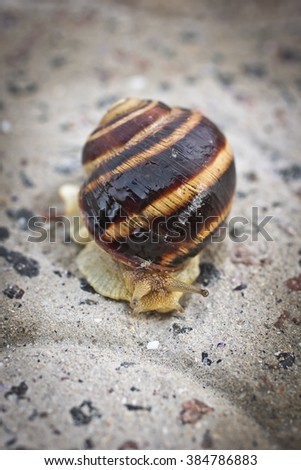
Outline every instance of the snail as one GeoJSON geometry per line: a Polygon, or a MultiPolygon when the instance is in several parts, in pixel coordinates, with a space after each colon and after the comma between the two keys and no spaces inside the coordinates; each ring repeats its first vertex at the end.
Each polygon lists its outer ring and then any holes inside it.
{"type": "Polygon", "coordinates": [[[229,213],[235,192],[235,166],[232,152],[225,137],[213,123],[199,112],[179,107],[170,107],[159,101],[143,99],[127,98],[116,103],[109,109],[84,145],[82,157],[86,178],[80,189],[72,185],[63,185],[60,194],[65,203],[66,214],[74,220],[80,213],[80,224],[73,223],[73,238],[86,245],[77,258],[78,269],[98,293],[113,299],[129,301],[134,313],[150,311],[169,312],[174,310],[183,311],[179,301],[184,293],[199,293],[206,297],[209,292],[193,284],[199,274],[199,254],[205,243],[223,222],[229,213]]]}

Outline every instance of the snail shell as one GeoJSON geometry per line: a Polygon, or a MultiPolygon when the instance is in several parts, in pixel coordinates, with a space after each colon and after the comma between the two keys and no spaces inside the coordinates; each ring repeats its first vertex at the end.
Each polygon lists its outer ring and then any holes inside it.
{"type": "Polygon", "coordinates": [[[84,146],[82,159],[87,178],[79,191],[79,207],[85,226],[94,242],[79,255],[79,267],[90,283],[92,278],[97,290],[108,297],[128,299],[136,312],[148,310],[168,311],[180,308],[178,301],[183,292],[199,292],[207,296],[207,292],[190,285],[198,275],[198,254],[204,244],[225,219],[229,212],[235,191],[235,167],[232,152],[225,137],[213,123],[199,112],[177,107],[171,108],[158,101],[129,98],[121,101],[112,106],[102,119],[84,146]],[[113,276],[107,271],[104,276],[99,266],[104,264],[113,276]],[[104,279],[99,283],[106,284],[106,289],[94,281],[95,277],[104,279]],[[99,261],[95,262],[97,246],[101,248],[97,253],[99,261]]]}

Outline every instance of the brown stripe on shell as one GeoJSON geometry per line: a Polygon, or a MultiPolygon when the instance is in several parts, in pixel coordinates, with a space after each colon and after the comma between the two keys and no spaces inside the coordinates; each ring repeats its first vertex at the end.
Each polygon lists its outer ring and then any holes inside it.
{"type": "MultiPolygon", "coordinates": [[[[84,185],[86,192],[93,192],[99,196],[101,191],[109,190],[110,195],[118,200],[121,196],[122,205],[131,205],[135,209],[139,203],[139,211],[143,201],[152,199],[152,195],[156,198],[158,192],[169,190],[171,185],[178,186],[186,182],[214,157],[219,150],[224,146],[225,138],[209,120],[203,117],[198,113],[190,113],[186,111],[183,125],[179,125],[176,119],[163,128],[162,135],[170,126],[173,132],[166,137],[161,136],[159,131],[152,139],[157,143],[144,149],[144,140],[133,150],[129,149],[118,157],[123,163],[119,164],[118,159],[113,159],[112,162],[108,161],[101,165],[93,172],[84,185]],[[125,196],[121,193],[130,192],[127,202],[125,196]],[[140,153],[135,152],[140,148],[140,153]]],[[[127,214],[132,212],[131,207],[126,207],[127,214]]]]}
{"type": "MultiPolygon", "coordinates": [[[[200,205],[191,215],[184,227],[185,231],[181,230],[182,226],[176,225],[180,235],[189,233],[191,238],[179,239],[177,243],[170,241],[171,236],[169,230],[173,227],[168,227],[170,219],[166,221],[162,216],[155,219],[156,223],[152,232],[144,228],[140,230],[136,228],[129,236],[118,240],[106,238],[101,240],[101,246],[122,262],[133,267],[139,267],[147,265],[151,269],[162,270],[160,269],[177,270],[188,257],[193,256],[200,250],[200,246],[203,245],[225,219],[230,209],[233,197],[233,191],[235,184],[235,171],[234,162],[232,162],[228,169],[218,181],[203,194],[203,198],[204,206],[200,205]],[[215,195],[220,193],[221,197],[225,189],[226,190],[219,206],[215,202],[215,195]],[[194,233],[196,218],[202,217],[199,224],[200,228],[194,233]],[[191,231],[188,230],[190,224],[191,231]]],[[[184,205],[174,216],[173,220],[179,220],[179,216],[183,215],[187,206],[184,205]]],[[[96,220],[91,218],[91,223],[96,220]]]]}
{"type": "MultiPolygon", "coordinates": [[[[80,198],[83,213],[95,214],[98,209],[102,213],[106,211],[103,215],[106,222],[118,222],[118,210],[121,216],[140,213],[158,198],[178,189],[180,205],[182,202],[184,188],[189,189],[189,181],[209,166],[225,143],[225,138],[209,120],[201,117],[200,113],[190,113],[189,117],[182,126],[178,126],[171,135],[143,152],[130,158],[125,158],[125,162],[106,174],[106,164],[95,170],[82,187],[80,198]],[[159,153],[153,154],[156,149],[159,153]]],[[[192,188],[193,196],[198,188],[192,188]]],[[[124,157],[128,157],[127,152],[124,157]]]]}
{"type": "MultiPolygon", "coordinates": [[[[94,131],[87,140],[87,144],[104,136],[115,129],[121,126],[125,123],[139,121],[140,117],[146,112],[157,107],[166,111],[169,112],[170,108],[164,104],[160,102],[151,100],[147,100],[142,106],[138,106],[135,108],[130,108],[120,116],[115,117],[110,119],[106,119],[106,114],[102,119],[99,124],[99,128],[94,131]]],[[[111,112],[109,111],[107,114],[111,112]]],[[[85,154],[85,148],[84,151],[85,154]]]]}
{"type": "Polygon", "coordinates": [[[157,102],[158,101],[147,99],[142,100],[137,98],[127,98],[118,101],[109,108],[105,115],[101,118],[100,124],[105,125],[112,124],[133,112],[138,110],[144,108],[152,103],[156,106],[157,102]]]}
{"type": "Polygon", "coordinates": [[[117,166],[124,161],[137,155],[154,145],[161,137],[167,137],[170,133],[174,131],[174,126],[184,122],[187,117],[187,112],[185,113],[179,109],[170,110],[158,105],[154,108],[147,110],[141,115],[139,119],[129,120],[117,127],[109,131],[102,137],[92,142],[87,142],[84,148],[83,157],[86,173],[91,174],[96,168],[102,176],[106,173],[115,169],[122,171],[117,166]]]}
{"type": "MultiPolygon", "coordinates": [[[[208,197],[203,199],[203,202],[205,210],[199,209],[188,218],[188,224],[191,228],[191,235],[185,240],[180,239],[171,249],[171,244],[159,260],[160,266],[178,267],[189,257],[195,256],[200,250],[200,245],[204,245],[215,232],[228,215],[230,211],[232,204],[236,179],[234,160],[233,160],[229,167],[218,181],[208,191],[208,197]],[[196,217],[200,215],[202,215],[198,225],[196,217]],[[178,249],[173,249],[175,245],[178,249]]],[[[175,217],[181,218],[182,214],[176,214],[175,217]]]]}
{"type": "MultiPolygon", "coordinates": [[[[155,213],[154,233],[148,232],[145,227],[145,219],[140,216],[133,214],[132,221],[124,214],[124,225],[114,224],[115,230],[111,235],[110,227],[105,233],[96,227],[95,238],[101,237],[100,243],[105,250],[111,252],[124,263],[133,266],[139,266],[149,260],[153,269],[176,269],[189,256],[199,251],[199,246],[216,228],[226,217],[228,207],[233,196],[233,189],[235,185],[235,173],[234,164],[232,158],[227,170],[225,167],[220,177],[209,187],[199,192],[197,204],[195,201],[195,209],[185,222],[185,213],[191,211],[192,201],[185,202],[177,211],[172,211],[167,217],[172,217],[176,220],[183,220],[186,228],[192,227],[191,239],[176,243],[168,241],[168,231],[166,231],[166,219],[155,213]],[[200,223],[200,229],[197,234],[193,233],[195,222],[196,213],[205,219],[209,216],[217,217],[212,221],[211,227],[206,220],[205,224],[200,223]],[[143,242],[145,238],[152,236],[150,243],[143,242]],[[158,225],[160,229],[156,236],[158,225]],[[121,236],[124,229],[125,236],[121,236]]],[[[95,218],[91,217],[88,223],[93,234],[95,218]]],[[[116,215],[120,216],[119,210],[116,215]]]]}
{"type": "Polygon", "coordinates": [[[200,168],[197,174],[183,184],[178,185],[175,189],[170,186],[167,190],[157,194],[157,198],[153,200],[147,199],[148,205],[141,207],[130,214],[128,214],[125,220],[123,215],[121,222],[116,218],[111,225],[107,225],[106,233],[118,241],[118,236],[123,238],[129,235],[137,226],[143,227],[147,226],[147,222],[159,217],[163,214],[166,218],[176,214],[183,220],[193,208],[204,203],[204,194],[211,191],[211,187],[217,182],[220,182],[223,175],[227,174],[229,167],[233,165],[233,158],[231,150],[227,143],[206,166],[200,168]]]}
{"type": "Polygon", "coordinates": [[[138,111],[147,106],[152,102],[156,105],[156,102],[151,100],[141,100],[129,98],[127,99],[121,100],[116,103],[111,107],[109,109],[106,113],[101,119],[97,127],[93,131],[90,135],[87,140],[88,141],[94,140],[96,132],[97,133],[106,126],[111,125],[115,123],[122,118],[128,115],[134,111],[138,111]]]}
{"type": "MultiPolygon", "coordinates": [[[[108,147],[108,150],[93,161],[93,167],[95,166],[86,182],[89,186],[89,190],[94,190],[95,187],[102,185],[111,180],[114,175],[118,175],[127,171],[141,163],[158,155],[162,150],[167,148],[181,138],[184,134],[184,130],[189,130],[190,125],[188,122],[191,117],[191,112],[175,108],[170,114],[162,116],[147,127],[145,127],[128,141],[118,147],[108,147]]],[[[198,123],[201,118],[198,113],[196,122],[198,123]]],[[[191,127],[196,124],[191,122],[191,127]]]]}
{"type": "Polygon", "coordinates": [[[155,259],[154,269],[175,270],[175,271],[181,267],[185,261],[199,253],[201,249],[210,239],[218,229],[229,214],[234,196],[233,194],[230,200],[219,217],[212,217],[212,219],[205,222],[198,237],[188,243],[180,245],[178,250],[169,248],[164,254],[162,249],[162,257],[156,260],[155,259]]]}
{"type": "Polygon", "coordinates": [[[102,118],[99,123],[99,126],[89,135],[88,141],[92,141],[101,136],[112,129],[113,129],[121,123],[127,120],[129,115],[132,114],[132,118],[136,118],[147,108],[149,109],[157,106],[158,102],[154,100],[146,100],[130,99],[126,99],[119,102],[112,106],[102,118]]]}
{"type": "Polygon", "coordinates": [[[108,151],[112,154],[114,154],[114,148],[118,152],[118,147],[128,142],[138,133],[145,128],[151,125],[157,119],[161,116],[169,113],[171,110],[165,104],[150,100],[147,104],[137,109],[132,110],[121,118],[116,118],[105,125],[101,125],[98,131],[90,136],[84,147],[82,155],[82,162],[86,172],[89,172],[89,168],[93,168],[99,163],[94,161],[100,159],[108,151]]]}
{"type": "Polygon", "coordinates": [[[165,217],[158,215],[151,219],[149,224],[145,224],[146,219],[139,216],[132,218],[134,228],[129,229],[125,218],[124,227],[124,236],[117,239],[113,237],[122,234],[121,226],[117,224],[116,231],[112,237],[108,237],[108,231],[102,239],[104,249],[114,250],[116,256],[126,264],[133,266],[139,266],[149,259],[152,269],[177,269],[188,257],[193,256],[199,251],[200,247],[225,219],[230,209],[235,185],[235,171],[234,160],[229,165],[216,181],[205,190],[199,192],[196,200],[185,203],[175,211],[165,217]],[[147,229],[152,226],[152,233],[147,229]],[[171,233],[175,230],[175,234],[171,233]]]}

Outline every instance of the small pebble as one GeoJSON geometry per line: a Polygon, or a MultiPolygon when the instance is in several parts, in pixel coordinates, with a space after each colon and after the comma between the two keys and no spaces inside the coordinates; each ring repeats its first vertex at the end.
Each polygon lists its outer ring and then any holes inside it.
{"type": "Polygon", "coordinates": [[[10,285],[10,286],[3,290],[4,295],[5,295],[10,298],[13,299],[13,298],[20,299],[22,298],[24,294],[24,290],[19,287],[16,285],[10,285]]]}
{"type": "Polygon", "coordinates": [[[279,366],[280,368],[287,369],[288,367],[292,367],[295,362],[295,356],[294,352],[282,352],[280,351],[276,353],[275,354],[279,362],[279,366]]]}
{"type": "Polygon", "coordinates": [[[206,352],[202,352],[202,363],[205,365],[210,366],[212,364],[212,360],[208,357],[208,353],[206,352]]]}
{"type": "Polygon", "coordinates": [[[152,341],[147,344],[147,349],[150,350],[154,350],[159,348],[159,343],[160,345],[159,341],[152,341]]]}
{"type": "Polygon", "coordinates": [[[102,415],[96,407],[94,407],[91,400],[84,400],[81,404],[80,406],[75,406],[73,407],[69,410],[73,420],[73,425],[74,423],[77,427],[78,426],[86,425],[90,423],[92,419],[96,418],[100,418],[103,416],[102,415]]]}
{"type": "Polygon", "coordinates": [[[214,409],[203,402],[197,399],[192,399],[182,403],[182,409],[179,416],[180,419],[183,424],[194,424],[202,418],[206,414],[214,411],[214,409]]]}
{"type": "Polygon", "coordinates": [[[298,276],[294,277],[293,277],[286,280],[286,284],[287,288],[291,291],[300,291],[301,289],[301,275],[298,276]]]}
{"type": "Polygon", "coordinates": [[[174,336],[176,336],[180,334],[186,334],[193,330],[193,328],[192,327],[184,326],[181,327],[179,324],[175,323],[172,326],[172,328],[174,336]]]}

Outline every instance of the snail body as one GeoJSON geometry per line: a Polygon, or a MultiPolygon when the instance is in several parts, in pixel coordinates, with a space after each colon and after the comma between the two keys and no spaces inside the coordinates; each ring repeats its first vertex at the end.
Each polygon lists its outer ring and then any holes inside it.
{"type": "MultiPolygon", "coordinates": [[[[192,285],[199,273],[199,253],[205,243],[225,219],[230,210],[235,190],[235,167],[232,152],[224,136],[215,125],[199,112],[177,107],[171,108],[158,101],[129,98],[118,102],[110,108],[84,146],[82,160],[87,177],[79,191],[78,200],[82,223],[80,230],[84,240],[93,239],[78,256],[78,267],[91,285],[101,294],[108,297],[128,300],[135,312],[183,310],[178,302],[184,292],[198,292],[205,296],[209,292],[192,285]]],[[[69,209],[66,213],[74,215],[78,209],[73,192],[62,188],[61,194],[69,209]]]]}

